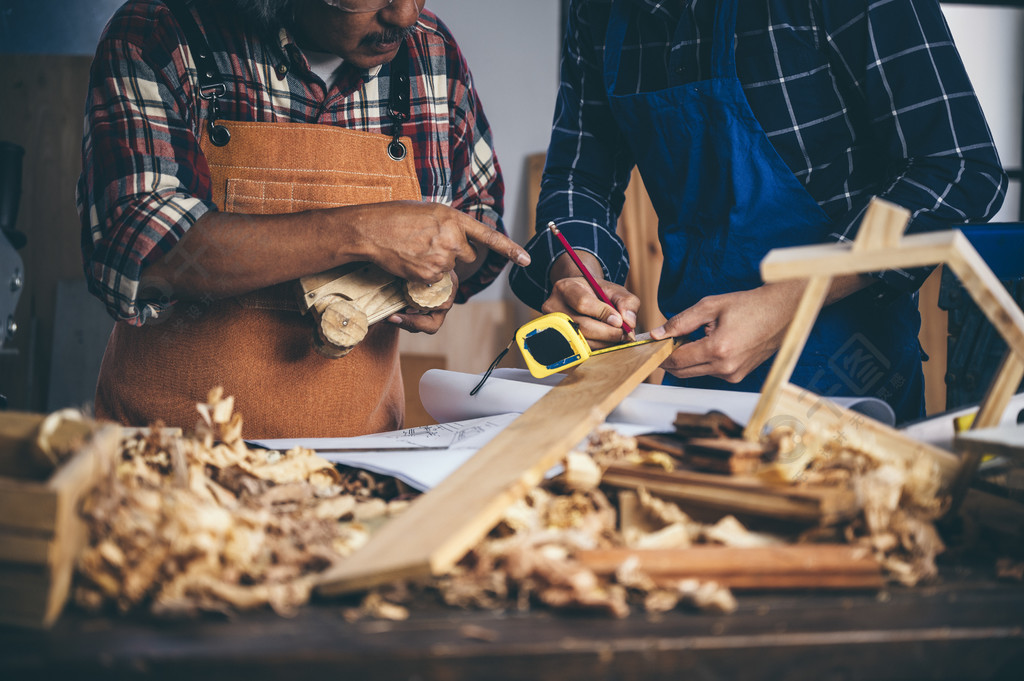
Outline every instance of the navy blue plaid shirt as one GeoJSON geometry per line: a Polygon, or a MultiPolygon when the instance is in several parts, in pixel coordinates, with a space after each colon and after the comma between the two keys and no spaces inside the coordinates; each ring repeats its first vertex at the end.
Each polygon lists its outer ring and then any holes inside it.
{"type": "MultiPolygon", "coordinates": [[[[870,198],[878,196],[912,211],[908,234],[990,219],[1002,204],[1007,182],[986,122],[936,0],[740,0],[736,31],[737,72],[753,112],[779,155],[832,221],[834,241],[853,240],[870,198]]],[[[542,226],[554,219],[575,248],[591,252],[601,260],[606,280],[623,283],[629,267],[628,255],[615,230],[634,160],[626,140],[630,131],[619,129],[612,117],[602,79],[605,36],[612,0],[572,0],[562,56],[561,81],[537,214],[538,235],[526,246],[533,259],[528,269],[513,267],[510,284],[518,297],[537,310],[550,293],[549,268],[564,249],[542,226]]],[[[711,40],[716,4],[714,0],[630,0],[632,20],[626,36],[617,84],[619,93],[650,91],[710,78],[711,40]]],[[[915,292],[930,270],[881,271],[875,292],[880,298],[915,292]]]]}

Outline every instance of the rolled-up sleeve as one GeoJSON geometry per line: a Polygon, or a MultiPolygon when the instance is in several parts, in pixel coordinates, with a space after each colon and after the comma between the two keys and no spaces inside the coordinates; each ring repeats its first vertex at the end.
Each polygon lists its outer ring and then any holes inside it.
{"type": "Polygon", "coordinates": [[[149,34],[144,46],[116,37],[120,24],[140,18],[116,15],[99,44],[91,71],[82,150],[83,168],[78,187],[77,202],[82,225],[83,266],[90,291],[99,297],[114,318],[136,326],[161,314],[173,302],[161,290],[141,291],[140,282],[143,269],[169,251],[204,213],[217,208],[211,201],[209,172],[193,131],[190,93],[180,48],[171,34],[149,34]]]}
{"type": "MultiPolygon", "coordinates": [[[[451,129],[452,207],[503,234],[504,184],[500,167],[493,145],[490,126],[476,92],[469,67],[453,40],[446,44],[448,51],[449,100],[451,104],[451,129]]],[[[508,262],[504,256],[494,251],[488,251],[487,257],[477,271],[460,283],[456,301],[463,302],[492,283],[508,262]]]]}

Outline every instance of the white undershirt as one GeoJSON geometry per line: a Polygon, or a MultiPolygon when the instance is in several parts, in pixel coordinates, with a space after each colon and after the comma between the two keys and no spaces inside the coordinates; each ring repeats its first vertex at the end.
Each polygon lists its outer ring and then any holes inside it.
{"type": "Polygon", "coordinates": [[[323,80],[329,90],[333,85],[339,70],[344,62],[343,58],[335,54],[327,52],[320,52],[307,49],[302,49],[312,71],[323,80]]]}
{"type": "MultiPolygon", "coordinates": [[[[300,48],[308,61],[311,71],[321,78],[329,90],[333,87],[344,62],[343,58],[333,53],[316,51],[304,48],[300,48]]],[[[367,73],[368,78],[375,78],[383,66],[379,65],[370,69],[367,73]]]]}

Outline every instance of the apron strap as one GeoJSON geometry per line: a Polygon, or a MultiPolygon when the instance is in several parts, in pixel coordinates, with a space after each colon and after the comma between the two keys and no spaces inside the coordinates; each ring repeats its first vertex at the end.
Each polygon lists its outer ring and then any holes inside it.
{"type": "MultiPolygon", "coordinates": [[[[738,10],[738,0],[721,0],[717,6],[713,35],[712,68],[712,78],[735,78],[737,74],[735,56],[735,29],[738,10]]],[[[625,0],[614,0],[611,10],[605,37],[605,58],[604,79],[606,91],[610,97],[614,95],[620,66],[622,50],[629,22],[630,14],[625,0]]]]}
{"type": "Polygon", "coordinates": [[[738,8],[738,0],[723,0],[718,3],[713,34],[712,73],[712,78],[733,78],[737,77],[735,54],[735,31],[738,8]]]}
{"type": "Polygon", "coordinates": [[[163,0],[177,21],[186,39],[186,47],[190,52],[197,69],[198,91],[199,97],[210,102],[209,118],[207,124],[208,134],[211,142],[216,146],[224,146],[230,141],[230,133],[226,127],[215,124],[219,116],[218,98],[226,94],[226,85],[217,67],[209,44],[186,4],[186,0],[163,0]]]}
{"type": "Polygon", "coordinates": [[[388,156],[394,160],[401,161],[406,157],[407,153],[405,146],[400,140],[402,129],[402,125],[410,116],[410,62],[407,42],[403,41],[395,57],[390,64],[390,79],[388,113],[392,123],[392,140],[388,146],[388,156]]]}

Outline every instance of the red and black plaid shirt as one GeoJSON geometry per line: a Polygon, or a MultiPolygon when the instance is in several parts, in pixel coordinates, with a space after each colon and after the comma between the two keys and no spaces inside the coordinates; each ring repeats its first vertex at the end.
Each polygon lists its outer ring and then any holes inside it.
{"type": "MultiPolygon", "coordinates": [[[[170,250],[201,215],[218,207],[211,202],[211,179],[198,142],[208,116],[207,103],[197,96],[195,70],[179,25],[161,0],[130,0],[115,13],[101,37],[93,64],[86,108],[82,174],[77,188],[85,272],[91,291],[103,300],[115,318],[138,326],[161,312],[169,303],[140,298],[139,278],[144,268],[170,250]]],[[[367,71],[346,65],[330,89],[314,74],[286,28],[271,32],[255,28],[225,2],[198,0],[194,13],[211,47],[228,92],[219,100],[220,118],[240,121],[317,123],[379,133],[391,132],[386,103],[390,77],[389,65],[367,71]]],[[[488,126],[467,65],[449,30],[429,11],[423,11],[410,42],[411,115],[402,132],[411,138],[423,200],[447,204],[502,232],[503,185],[488,126]]],[[[478,273],[460,285],[460,301],[490,284],[504,266],[505,260],[493,252],[478,273]]]]}

